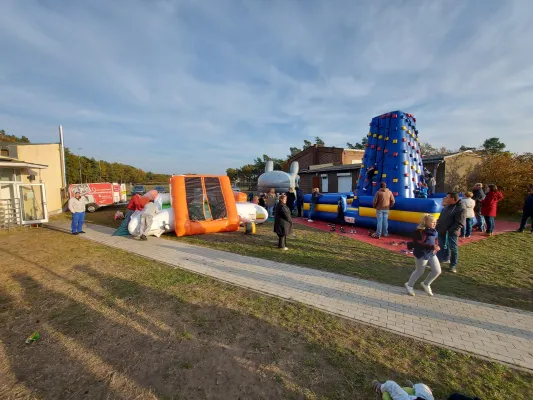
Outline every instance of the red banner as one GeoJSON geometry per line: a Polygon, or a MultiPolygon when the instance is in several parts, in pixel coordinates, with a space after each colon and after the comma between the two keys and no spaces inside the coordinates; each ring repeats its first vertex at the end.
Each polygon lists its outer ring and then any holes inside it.
{"type": "Polygon", "coordinates": [[[113,184],[109,183],[89,183],[87,184],[75,184],[69,186],[69,191],[70,197],[73,197],[75,191],[79,191],[81,195],[87,198],[88,203],[94,203],[100,206],[106,205],[110,205],[114,203],[114,191],[113,184]]]}

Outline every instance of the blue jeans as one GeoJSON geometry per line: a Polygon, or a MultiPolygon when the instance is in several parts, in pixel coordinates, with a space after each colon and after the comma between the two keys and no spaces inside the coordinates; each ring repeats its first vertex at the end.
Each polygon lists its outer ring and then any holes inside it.
{"type": "Polygon", "coordinates": [[[486,232],[488,233],[492,233],[495,227],[495,222],[494,217],[489,216],[485,216],[482,218],[484,218],[486,225],[486,232]]]}
{"type": "Polygon", "coordinates": [[[388,220],[389,210],[376,210],[377,225],[376,234],[378,236],[388,236],[388,220]]]}
{"type": "Polygon", "coordinates": [[[71,224],[72,233],[77,233],[82,231],[85,216],[85,212],[78,212],[72,214],[72,226],[71,224]]]}
{"type": "Polygon", "coordinates": [[[269,217],[274,217],[274,212],[275,206],[267,206],[267,209],[269,217]]]}
{"type": "Polygon", "coordinates": [[[476,211],[475,214],[477,221],[476,226],[480,228],[481,231],[485,231],[486,227],[485,220],[483,216],[481,215],[480,211],[476,211]]]}
{"type": "Polygon", "coordinates": [[[451,235],[447,233],[443,235],[439,234],[438,237],[438,244],[440,248],[439,252],[436,254],[440,262],[450,260],[450,267],[454,269],[457,264],[458,260],[458,237],[455,235],[451,235]]]}
{"type": "Polygon", "coordinates": [[[466,218],[466,226],[462,228],[462,236],[470,237],[472,232],[473,223],[473,219],[471,218],[466,218]]]}
{"type": "Polygon", "coordinates": [[[316,204],[312,203],[310,203],[310,208],[308,214],[308,219],[311,220],[312,220],[312,217],[315,211],[315,208],[316,204]]]}

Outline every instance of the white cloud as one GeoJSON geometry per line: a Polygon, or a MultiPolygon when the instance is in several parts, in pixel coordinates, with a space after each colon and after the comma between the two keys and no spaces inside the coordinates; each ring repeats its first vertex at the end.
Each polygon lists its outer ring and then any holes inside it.
{"type": "Polygon", "coordinates": [[[528,1],[485,1],[483,8],[468,2],[459,3],[406,1],[393,6],[389,1],[362,2],[340,1],[333,8],[328,2],[241,2],[224,0],[208,2],[157,0],[103,1],[65,3],[58,0],[6,0],[0,3],[0,51],[7,56],[0,65],[0,128],[15,134],[24,134],[34,141],[55,141],[58,124],[63,124],[68,145],[96,158],[122,161],[153,171],[222,173],[226,168],[247,163],[263,153],[282,158],[291,146],[300,146],[303,140],[320,136],[329,144],[338,146],[357,141],[366,133],[371,117],[399,108],[416,115],[422,140],[449,147],[480,144],[486,137],[500,137],[513,151],[533,151],[533,118],[528,115],[533,106],[533,53],[526,51],[533,41],[533,6],[528,1]]]}

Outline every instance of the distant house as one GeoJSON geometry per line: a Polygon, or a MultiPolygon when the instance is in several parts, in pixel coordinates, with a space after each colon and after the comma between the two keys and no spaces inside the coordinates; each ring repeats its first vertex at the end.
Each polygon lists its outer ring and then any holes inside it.
{"type": "MultiPolygon", "coordinates": [[[[481,157],[472,151],[467,151],[447,154],[442,154],[423,157],[424,167],[428,169],[436,178],[436,192],[459,191],[463,191],[467,189],[467,179],[468,175],[475,166],[481,162],[481,157]]],[[[300,165],[300,186],[305,193],[310,193],[313,187],[317,187],[324,193],[346,192],[353,191],[356,186],[361,166],[362,154],[359,161],[354,157],[352,160],[357,161],[352,164],[342,165],[343,164],[310,165],[305,168],[300,165]]],[[[364,154],[363,150],[359,150],[364,154]]]]}
{"type": "Polygon", "coordinates": [[[296,160],[299,164],[300,186],[304,193],[310,193],[313,187],[319,187],[322,192],[335,192],[339,186],[337,175],[333,175],[337,167],[346,167],[345,169],[341,168],[339,173],[343,174],[340,184],[342,188],[348,187],[348,178],[353,179],[353,171],[357,171],[357,176],[364,154],[364,150],[360,150],[320,146],[315,145],[309,147],[289,158],[286,164],[288,166],[296,160]],[[332,179],[328,178],[331,172],[332,179]]]}
{"type": "Polygon", "coordinates": [[[436,192],[461,191],[466,190],[468,174],[472,171],[474,167],[482,161],[482,157],[470,150],[468,151],[434,155],[423,157],[424,167],[436,177],[436,192]]]}

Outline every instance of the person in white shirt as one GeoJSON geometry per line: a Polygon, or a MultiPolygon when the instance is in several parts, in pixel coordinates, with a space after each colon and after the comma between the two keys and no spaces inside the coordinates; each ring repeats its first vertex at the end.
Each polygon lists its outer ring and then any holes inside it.
{"type": "Polygon", "coordinates": [[[473,192],[466,192],[464,195],[463,203],[466,209],[466,222],[465,227],[462,228],[462,238],[468,238],[471,236],[475,214],[476,201],[472,198],[473,196],[473,192]]]}
{"type": "Polygon", "coordinates": [[[72,222],[71,229],[73,235],[77,235],[81,233],[85,233],[82,229],[84,224],[85,212],[87,201],[85,197],[82,197],[79,191],[76,191],[73,197],[69,199],[68,206],[69,211],[72,213],[72,222]]]}
{"type": "Polygon", "coordinates": [[[382,395],[387,392],[392,400],[434,400],[434,398],[431,389],[427,385],[422,383],[412,384],[412,382],[408,381],[408,387],[404,389],[394,381],[389,380],[383,383],[373,380],[372,385],[377,394],[382,395]]]}
{"type": "Polygon", "coordinates": [[[158,212],[157,206],[154,202],[154,200],[150,200],[150,202],[146,204],[141,215],[140,236],[140,240],[146,241],[147,239],[145,233],[151,230],[152,222],[153,222],[153,218],[158,212]]]}

